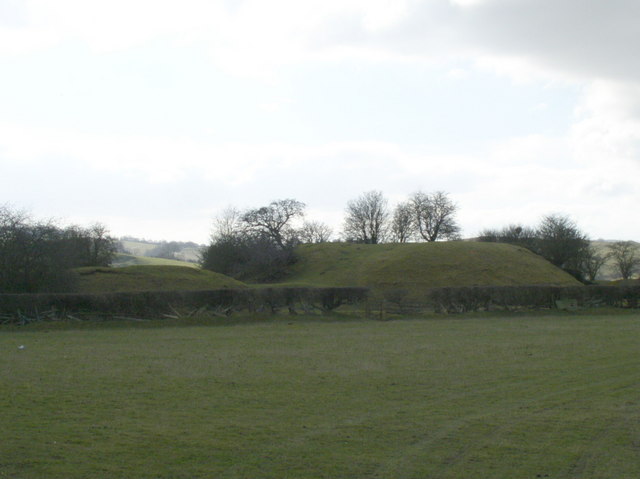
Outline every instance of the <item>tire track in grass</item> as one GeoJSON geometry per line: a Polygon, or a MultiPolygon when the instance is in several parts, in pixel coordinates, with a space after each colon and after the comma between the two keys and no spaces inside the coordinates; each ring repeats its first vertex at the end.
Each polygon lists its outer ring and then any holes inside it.
{"type": "MultiPolygon", "coordinates": [[[[425,438],[404,449],[399,456],[388,461],[379,468],[373,477],[384,478],[393,477],[399,479],[411,477],[420,477],[418,469],[424,460],[424,451],[438,449],[438,444],[446,442],[448,438],[463,437],[464,430],[472,430],[480,427],[480,432],[473,433],[480,441],[466,440],[454,453],[443,455],[436,469],[442,472],[437,477],[457,477],[450,474],[464,462],[469,460],[472,451],[478,450],[494,441],[488,438],[504,437],[507,431],[516,431],[533,418],[558,409],[567,404],[574,404],[577,397],[588,398],[593,391],[607,390],[612,391],[632,390],[636,388],[635,383],[631,382],[625,377],[611,377],[584,385],[557,389],[544,395],[536,395],[534,390],[530,400],[517,402],[509,408],[494,412],[482,411],[464,416],[435,431],[430,431],[425,438]],[[506,414],[512,419],[507,425],[502,419],[506,414]],[[522,409],[531,410],[527,415],[517,414],[522,409]]],[[[579,457],[573,460],[572,465],[563,477],[581,477],[580,473],[588,470],[588,457],[593,457],[603,437],[613,430],[616,421],[611,421],[596,430],[589,440],[589,445],[579,457]]],[[[628,369],[632,365],[628,362],[602,368],[620,371],[632,371],[637,369],[628,369]]],[[[624,418],[619,418],[617,424],[623,423],[624,418]]],[[[540,471],[541,477],[549,472],[540,471]]]]}

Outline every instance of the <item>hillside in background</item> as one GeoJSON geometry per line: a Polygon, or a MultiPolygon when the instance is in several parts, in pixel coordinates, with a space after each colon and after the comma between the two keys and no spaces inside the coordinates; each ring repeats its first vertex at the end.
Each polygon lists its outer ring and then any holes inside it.
{"type": "Polygon", "coordinates": [[[203,246],[193,242],[159,241],[152,241],[130,237],[124,237],[119,239],[123,253],[133,256],[142,257],[160,258],[186,262],[197,263],[200,257],[200,251],[203,246]]]}
{"type": "Polygon", "coordinates": [[[574,278],[542,258],[523,248],[507,244],[468,242],[439,242],[371,245],[360,244],[330,243],[300,246],[298,250],[299,260],[292,268],[287,283],[323,286],[366,286],[378,290],[405,289],[411,295],[416,296],[425,288],[482,285],[506,286],[519,285],[581,285],[574,278]]]}
{"type": "Polygon", "coordinates": [[[90,267],[78,269],[78,280],[77,291],[81,293],[92,293],[138,291],[164,291],[201,290],[227,288],[245,288],[245,284],[222,274],[200,269],[181,266],[166,266],[141,265],[116,268],[100,268],[90,267]]]}
{"type": "MultiPolygon", "coordinates": [[[[343,243],[329,243],[298,246],[297,252],[299,259],[292,267],[283,285],[330,287],[351,286],[371,287],[374,292],[403,291],[411,298],[418,298],[425,289],[438,287],[543,285],[570,286],[581,285],[574,278],[542,258],[521,247],[500,243],[459,241],[453,242],[391,244],[372,245],[343,243]]],[[[119,254],[118,261],[122,267],[110,268],[80,268],[79,291],[86,292],[171,290],[190,290],[243,287],[247,285],[224,275],[199,269],[196,264],[165,259],[119,254]]]]}
{"type": "MultiPolygon", "coordinates": [[[[620,275],[612,260],[609,258],[605,263],[597,276],[597,280],[607,281],[620,280],[620,275]]],[[[610,252],[608,247],[616,242],[616,240],[597,240],[590,243],[600,255],[605,256],[610,252]]],[[[635,242],[640,248],[640,244],[635,242]]]]}
{"type": "Polygon", "coordinates": [[[197,263],[178,260],[144,256],[138,256],[122,253],[117,253],[113,261],[112,266],[118,268],[128,266],[177,266],[193,268],[200,268],[197,263]]]}

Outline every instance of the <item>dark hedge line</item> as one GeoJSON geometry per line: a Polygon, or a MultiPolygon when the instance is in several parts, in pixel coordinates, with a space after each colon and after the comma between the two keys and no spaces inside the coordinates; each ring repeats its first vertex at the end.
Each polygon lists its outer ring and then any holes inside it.
{"type": "MultiPolygon", "coordinates": [[[[253,289],[228,289],[197,291],[146,292],[95,294],[0,294],[0,322],[27,322],[44,319],[57,319],[86,314],[90,316],[141,318],[178,317],[207,312],[222,315],[229,315],[240,311],[273,313],[284,310],[290,313],[319,311],[328,312],[344,304],[364,304],[365,310],[377,309],[377,303],[369,304],[369,290],[365,288],[267,288],[253,289]]],[[[390,295],[380,306],[380,310],[398,309],[398,312],[411,313],[429,309],[442,313],[522,309],[572,309],[576,307],[593,307],[606,306],[626,308],[640,308],[640,285],[606,286],[592,285],[571,287],[538,286],[488,287],[454,287],[433,289],[426,292],[422,300],[418,303],[405,301],[405,295],[390,295]]]]}
{"type": "Polygon", "coordinates": [[[607,306],[629,308],[640,308],[640,285],[628,286],[613,286],[591,285],[573,287],[539,286],[487,287],[470,287],[440,288],[432,290],[427,294],[425,301],[437,311],[444,312],[456,312],[479,311],[497,309],[528,308],[533,309],[575,307],[592,307],[607,306]]]}
{"type": "Polygon", "coordinates": [[[162,316],[177,316],[199,312],[212,311],[219,313],[230,314],[235,311],[276,312],[284,308],[293,313],[300,309],[306,312],[314,310],[330,311],[344,304],[353,304],[367,300],[368,292],[367,288],[261,288],[259,289],[228,289],[197,291],[177,291],[88,294],[0,294],[0,314],[7,321],[16,317],[22,318],[59,317],[81,313],[116,316],[134,316],[138,318],[146,318],[162,316]]]}

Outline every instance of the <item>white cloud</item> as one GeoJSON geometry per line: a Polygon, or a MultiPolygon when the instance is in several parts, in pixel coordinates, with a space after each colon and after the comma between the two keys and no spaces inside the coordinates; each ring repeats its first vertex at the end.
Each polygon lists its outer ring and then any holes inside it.
{"type": "Polygon", "coordinates": [[[586,164],[596,165],[605,162],[610,165],[620,162],[635,162],[640,165],[640,84],[624,84],[607,81],[595,81],[586,89],[581,103],[576,110],[577,119],[572,128],[570,137],[576,156],[582,159],[586,164]]]}
{"type": "MultiPolygon", "coordinates": [[[[580,0],[317,0],[229,1],[186,0],[179,2],[140,0],[116,0],[109,2],[26,0],[21,4],[12,1],[11,16],[0,22],[0,54],[15,57],[35,51],[65,52],[69,45],[86,47],[93,55],[115,56],[135,46],[143,57],[146,44],[159,43],[207,54],[214,70],[251,79],[242,89],[263,84],[255,79],[286,85],[281,90],[249,92],[256,110],[279,114],[298,106],[288,87],[287,73],[312,65],[321,83],[323,68],[352,68],[371,63],[388,74],[400,63],[441,68],[440,81],[459,86],[481,71],[509,77],[523,89],[536,85],[570,85],[583,93],[564,134],[520,133],[514,139],[503,133],[471,153],[455,144],[439,152],[414,142],[360,141],[358,137],[304,142],[292,136],[242,142],[256,132],[235,131],[225,140],[173,134],[94,131],[85,133],[59,127],[8,124],[9,112],[0,126],[0,170],[54,162],[106,174],[110,178],[133,178],[154,191],[165,187],[179,196],[187,193],[178,187],[195,177],[209,186],[210,195],[194,201],[222,207],[232,201],[255,205],[280,195],[299,196],[328,219],[340,215],[347,199],[369,189],[380,189],[396,200],[418,188],[448,190],[461,203],[461,217],[469,230],[511,221],[530,222],[551,211],[565,211],[606,237],[603,225],[639,239],[640,231],[628,225],[626,208],[633,208],[639,198],[634,181],[640,170],[640,65],[635,59],[635,47],[640,41],[640,3],[634,0],[587,2],[580,0]]],[[[537,117],[553,114],[554,102],[536,98],[531,103],[537,117]]],[[[381,83],[380,95],[395,94],[388,76],[381,83]]],[[[420,122],[419,117],[399,120],[420,122]]]]}
{"type": "MultiPolygon", "coordinates": [[[[638,200],[635,179],[640,173],[640,165],[633,161],[573,157],[579,153],[569,139],[532,136],[497,142],[485,151],[469,156],[434,154],[421,148],[383,142],[334,142],[317,145],[299,145],[288,143],[255,144],[199,142],[190,139],[161,137],[137,138],[113,135],[87,135],[72,131],[13,128],[3,125],[0,129],[0,157],[13,159],[2,162],[3,178],[14,183],[19,171],[46,172],[46,177],[33,181],[30,192],[23,192],[27,201],[39,188],[43,194],[67,188],[88,199],[89,211],[71,214],[71,219],[80,222],[94,214],[118,231],[141,235],[142,225],[153,237],[186,238],[172,233],[168,229],[192,227],[199,241],[205,241],[212,215],[232,203],[242,208],[263,204],[279,197],[294,197],[306,202],[315,219],[329,222],[338,231],[346,201],[365,191],[379,188],[394,202],[402,200],[418,189],[448,191],[460,207],[460,220],[466,235],[475,235],[482,229],[512,222],[535,224],[544,213],[560,212],[572,215],[585,230],[597,237],[609,237],[613,231],[619,237],[637,237],[638,232],[628,222],[628,209],[638,200]],[[74,186],[75,174],[79,178],[93,178],[90,185],[74,186]],[[31,148],[23,148],[28,138],[31,148]],[[43,166],[53,160],[56,166],[43,166]]],[[[44,208],[42,215],[56,216],[44,208]]],[[[4,185],[4,191],[14,191],[10,185],[4,185]]],[[[25,206],[43,206],[36,201],[25,206]]],[[[54,200],[53,206],[65,206],[54,200]]]]}
{"type": "Polygon", "coordinates": [[[459,68],[450,69],[446,76],[454,80],[458,80],[467,78],[469,76],[469,72],[467,70],[459,68]]]}

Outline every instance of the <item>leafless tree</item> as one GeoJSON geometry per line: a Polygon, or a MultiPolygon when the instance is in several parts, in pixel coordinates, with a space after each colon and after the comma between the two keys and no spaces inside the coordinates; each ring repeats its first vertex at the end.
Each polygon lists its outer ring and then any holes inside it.
{"type": "Polygon", "coordinates": [[[431,242],[443,239],[449,240],[458,239],[460,234],[460,228],[455,219],[457,207],[449,198],[446,192],[439,191],[431,194],[421,192],[417,192],[412,195],[409,201],[413,210],[415,226],[421,238],[427,241],[431,242]]]}
{"type": "Polygon", "coordinates": [[[73,280],[72,269],[79,266],[100,265],[108,265],[115,252],[115,240],[109,237],[104,226],[98,225],[85,229],[78,227],[60,228],[52,221],[34,221],[25,212],[14,211],[7,207],[0,207],[0,292],[25,292],[68,291],[73,280]]]}
{"type": "Polygon", "coordinates": [[[582,265],[581,269],[588,280],[592,282],[596,280],[597,275],[608,259],[609,255],[600,253],[590,244],[589,247],[584,250],[582,257],[582,265]]]}
{"type": "Polygon", "coordinates": [[[238,279],[262,282],[271,281],[280,278],[286,273],[287,269],[296,259],[294,248],[297,241],[297,232],[291,223],[304,215],[304,203],[291,199],[272,201],[268,206],[248,210],[243,213],[234,208],[229,208],[216,220],[210,244],[202,251],[200,261],[203,268],[229,275],[238,279]]]}
{"type": "Polygon", "coordinates": [[[414,215],[412,207],[409,202],[405,202],[398,204],[394,210],[390,228],[390,235],[391,241],[398,243],[404,243],[409,241],[414,237],[415,227],[414,215]]]}
{"type": "Polygon", "coordinates": [[[611,257],[619,273],[623,280],[629,279],[637,270],[640,265],[640,253],[638,244],[631,241],[619,241],[608,246],[611,257]]]}
{"type": "Polygon", "coordinates": [[[381,191],[370,191],[363,194],[357,199],[349,201],[347,205],[343,232],[346,240],[351,241],[368,244],[377,244],[383,242],[386,236],[389,216],[387,202],[381,191]]]}
{"type": "Polygon", "coordinates": [[[480,241],[509,243],[522,246],[543,257],[554,265],[563,269],[581,281],[586,277],[592,280],[601,266],[602,259],[595,252],[591,250],[588,238],[569,217],[558,214],[551,214],[544,217],[538,227],[534,228],[518,225],[511,225],[499,230],[484,230],[478,238],[480,241]]]}
{"type": "Polygon", "coordinates": [[[66,250],[68,254],[74,256],[73,260],[77,266],[110,266],[118,249],[118,241],[110,235],[107,226],[101,223],[95,223],[87,228],[75,225],[60,230],[61,237],[64,243],[64,247],[61,251],[66,250]]]}
{"type": "Polygon", "coordinates": [[[219,240],[227,238],[231,238],[240,233],[244,227],[242,223],[242,213],[236,208],[232,206],[228,206],[219,216],[214,219],[214,223],[212,235],[212,240],[219,240]]]}
{"type": "Polygon", "coordinates": [[[111,264],[117,249],[117,242],[109,233],[107,226],[101,223],[95,223],[87,229],[87,233],[90,244],[89,253],[90,251],[89,261],[91,266],[108,266],[111,264]]]}
{"type": "Polygon", "coordinates": [[[568,216],[557,214],[544,216],[537,230],[537,250],[536,252],[555,265],[573,274],[580,272],[582,259],[590,244],[588,238],[568,216]]]}
{"type": "Polygon", "coordinates": [[[310,222],[305,222],[298,232],[298,237],[301,243],[324,243],[330,241],[333,232],[331,228],[324,223],[316,221],[308,221],[310,222]]]}
{"type": "Polygon", "coordinates": [[[305,204],[299,201],[292,199],[284,199],[271,202],[268,206],[263,207],[246,211],[242,216],[242,221],[248,230],[254,233],[265,235],[271,239],[278,247],[283,248],[295,238],[295,231],[291,224],[294,219],[304,217],[305,204]]]}

